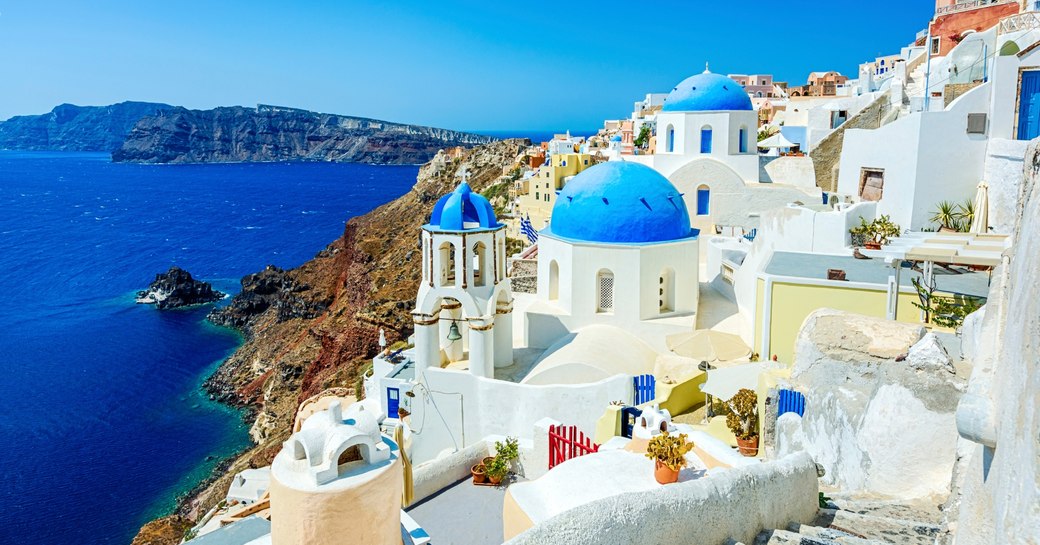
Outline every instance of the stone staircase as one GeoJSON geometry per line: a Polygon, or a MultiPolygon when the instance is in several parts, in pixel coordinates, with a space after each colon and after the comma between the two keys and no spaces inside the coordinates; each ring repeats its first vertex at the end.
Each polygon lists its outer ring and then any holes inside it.
{"type": "Polygon", "coordinates": [[[767,530],[760,533],[752,545],[936,545],[945,534],[942,522],[942,514],[938,507],[921,504],[908,504],[889,501],[839,496],[831,499],[827,509],[820,509],[817,519],[810,525],[793,524],[784,529],[767,530]]]}

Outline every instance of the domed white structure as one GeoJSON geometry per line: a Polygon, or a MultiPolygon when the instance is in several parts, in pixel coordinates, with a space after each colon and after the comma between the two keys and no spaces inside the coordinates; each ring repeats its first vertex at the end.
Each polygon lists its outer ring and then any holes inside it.
{"type": "Polygon", "coordinates": [[[527,311],[528,345],[546,348],[567,332],[592,324],[616,325],[638,334],[661,325],[670,330],[673,323],[679,331],[690,325],[688,320],[667,320],[696,314],[698,298],[698,231],[691,228],[689,214],[682,195],[668,180],[651,168],[636,163],[608,162],[591,167],[576,176],[562,190],[555,205],[550,225],[540,233],[539,244],[537,304],[527,311]]]}
{"type": "Polygon", "coordinates": [[[657,118],[657,133],[655,155],[682,156],[687,161],[671,161],[677,163],[687,162],[692,158],[710,158],[721,162],[733,169],[743,181],[758,181],[757,127],[758,121],[750,99],[742,87],[729,77],[705,71],[681,81],[668,95],[657,118]]]}
{"type": "Polygon", "coordinates": [[[393,441],[381,435],[376,416],[357,402],[344,411],[339,400],[332,402],[326,410],[316,412],[305,419],[301,428],[286,441],[271,465],[271,537],[273,545],[332,545],[338,543],[400,543],[400,514],[403,474],[398,447],[393,441]]]}
{"type": "Polygon", "coordinates": [[[494,368],[512,364],[512,293],[505,266],[505,225],[498,222],[490,202],[470,188],[463,174],[463,180],[453,192],[442,197],[435,205],[428,224],[423,226],[421,234],[422,258],[422,277],[412,317],[415,327],[416,360],[417,372],[421,373],[430,366],[439,367],[445,364],[467,360],[470,373],[484,377],[494,377],[494,368]]]}

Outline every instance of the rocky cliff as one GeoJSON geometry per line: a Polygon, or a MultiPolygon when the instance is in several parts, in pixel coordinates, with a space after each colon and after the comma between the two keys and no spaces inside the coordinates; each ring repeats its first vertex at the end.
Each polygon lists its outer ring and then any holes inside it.
{"type": "MultiPolygon", "coordinates": [[[[421,167],[415,186],[405,195],[365,215],[348,221],[343,235],[302,266],[288,271],[272,267],[243,279],[243,289],[228,306],[211,313],[211,321],[240,329],[247,340],[205,384],[212,397],[249,409],[255,418],[250,432],[257,445],[229,464],[225,474],[190,494],[177,514],[195,518],[223,498],[233,475],[244,468],[268,465],[288,435],[298,405],[305,399],[329,387],[353,387],[359,370],[378,349],[379,328],[384,329],[389,343],[406,338],[412,332],[410,315],[421,274],[419,231],[440,196],[453,190],[458,181],[456,174],[463,165],[468,168],[470,185],[478,192],[503,182],[500,176],[529,141],[506,140],[476,147],[444,166],[428,164],[421,167]]],[[[143,532],[150,533],[165,523],[158,521],[143,532]]]]}
{"type": "Polygon", "coordinates": [[[110,152],[120,148],[131,130],[142,118],[173,107],[165,104],[141,102],[123,102],[106,106],[78,106],[70,104],[63,104],[56,107],[49,113],[41,115],[17,116],[0,123],[0,149],[23,150],[87,151],[110,152]]]}
{"type": "Polygon", "coordinates": [[[157,274],[155,279],[146,290],[138,291],[136,301],[140,304],[154,304],[160,310],[172,309],[209,303],[224,298],[226,294],[213,289],[209,283],[194,279],[189,272],[173,265],[167,272],[157,274]]]}
{"type": "Polygon", "coordinates": [[[491,142],[490,137],[456,131],[261,105],[256,108],[226,107],[209,110],[192,110],[178,108],[141,119],[132,129],[122,146],[113,153],[113,162],[173,163],[288,161],[302,160],[394,164],[419,164],[430,160],[439,149],[456,146],[469,146],[491,142]]]}

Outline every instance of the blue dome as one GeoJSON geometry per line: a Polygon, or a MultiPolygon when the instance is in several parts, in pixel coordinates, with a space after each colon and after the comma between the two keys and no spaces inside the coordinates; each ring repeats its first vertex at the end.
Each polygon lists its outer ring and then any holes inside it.
{"type": "Polygon", "coordinates": [[[611,137],[610,141],[615,142],[620,142],[623,140],[622,139],[621,135],[617,134],[615,134],[615,135],[611,137]]]}
{"type": "Polygon", "coordinates": [[[664,100],[662,111],[668,112],[753,110],[753,105],[745,90],[736,82],[729,77],[705,71],[684,80],[675,87],[664,100]]]}
{"type": "Polygon", "coordinates": [[[548,234],[568,239],[591,242],[632,244],[672,241],[696,236],[697,231],[691,229],[689,213],[680,193],[666,178],[651,168],[637,163],[613,161],[595,165],[581,172],[568,182],[560,193],[553,209],[548,234]]]}
{"type": "Polygon", "coordinates": [[[459,231],[483,229],[493,229],[502,226],[497,221],[493,208],[488,200],[481,195],[473,192],[468,183],[462,182],[453,192],[440,198],[435,205],[427,227],[433,230],[452,231],[459,231]]]}

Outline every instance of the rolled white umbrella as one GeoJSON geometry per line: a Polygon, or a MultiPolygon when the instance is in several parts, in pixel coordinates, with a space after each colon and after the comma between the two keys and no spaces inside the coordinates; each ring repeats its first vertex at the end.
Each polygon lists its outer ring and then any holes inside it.
{"type": "Polygon", "coordinates": [[[978,184],[978,188],[974,203],[974,214],[972,223],[970,228],[970,232],[976,234],[984,234],[988,232],[988,185],[986,181],[982,181],[978,184]]]}

